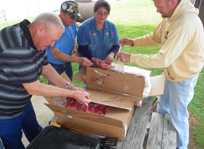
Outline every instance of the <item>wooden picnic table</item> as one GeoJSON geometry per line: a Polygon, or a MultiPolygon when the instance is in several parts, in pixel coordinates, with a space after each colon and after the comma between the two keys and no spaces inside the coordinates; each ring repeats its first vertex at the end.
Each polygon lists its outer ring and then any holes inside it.
{"type": "Polygon", "coordinates": [[[126,141],[119,141],[116,148],[119,149],[142,149],[143,147],[144,137],[145,139],[146,128],[149,121],[151,109],[153,101],[153,97],[147,97],[149,98],[145,98],[143,102],[142,107],[139,108],[135,107],[132,118],[131,119],[128,130],[125,140],[126,141]]]}

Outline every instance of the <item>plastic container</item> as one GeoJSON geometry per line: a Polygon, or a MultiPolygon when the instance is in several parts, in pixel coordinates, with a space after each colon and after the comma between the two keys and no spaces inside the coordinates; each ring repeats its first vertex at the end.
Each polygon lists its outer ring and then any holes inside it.
{"type": "Polygon", "coordinates": [[[35,138],[26,148],[27,149],[100,149],[100,143],[97,138],[87,135],[81,133],[75,132],[63,127],[59,128],[54,126],[48,126],[44,128],[35,138]]]}

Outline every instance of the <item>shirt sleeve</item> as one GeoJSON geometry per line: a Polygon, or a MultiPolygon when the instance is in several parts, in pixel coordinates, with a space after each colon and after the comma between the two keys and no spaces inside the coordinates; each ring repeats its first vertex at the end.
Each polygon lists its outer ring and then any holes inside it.
{"type": "Polygon", "coordinates": [[[89,40],[87,36],[86,32],[83,26],[80,26],[77,34],[77,44],[80,45],[89,45],[89,40]]]}
{"type": "Polygon", "coordinates": [[[114,54],[115,56],[118,51],[120,47],[119,45],[115,45],[111,48],[111,52],[115,53],[114,54]]]}
{"type": "Polygon", "coordinates": [[[145,35],[145,36],[133,39],[133,43],[135,43],[131,46],[139,47],[150,46],[155,46],[161,44],[162,28],[162,23],[160,23],[151,34],[145,35]]]}
{"type": "Polygon", "coordinates": [[[169,33],[169,37],[168,38],[162,46],[158,54],[149,55],[139,54],[132,54],[130,58],[130,63],[134,63],[140,66],[148,68],[166,68],[168,67],[178,58],[185,48],[187,43],[190,41],[191,37],[188,32],[181,28],[181,27],[173,30],[169,33]]]}
{"type": "Polygon", "coordinates": [[[90,51],[89,53],[88,46],[89,45],[85,45],[83,46],[79,45],[78,48],[79,54],[80,52],[82,56],[87,57],[90,61],[92,57],[93,57],[91,53],[90,51]]]}

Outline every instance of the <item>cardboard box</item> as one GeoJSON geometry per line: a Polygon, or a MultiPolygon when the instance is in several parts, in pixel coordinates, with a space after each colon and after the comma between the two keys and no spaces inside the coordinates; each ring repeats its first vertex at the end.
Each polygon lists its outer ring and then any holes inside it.
{"type": "MultiPolygon", "coordinates": [[[[98,135],[110,137],[118,137],[120,141],[124,141],[131,117],[133,112],[134,106],[134,102],[135,98],[143,98],[144,81],[144,77],[140,77],[133,75],[127,75],[108,70],[104,70],[99,68],[91,67],[86,68],[88,69],[83,68],[72,78],[83,82],[82,76],[86,76],[87,91],[91,93],[91,101],[96,103],[109,106],[107,113],[103,116],[98,115],[74,110],[60,107],[53,104],[53,98],[45,97],[49,104],[45,104],[55,113],[56,118],[56,122],[64,126],[68,126],[77,129],[93,133],[98,135]]],[[[151,90],[151,96],[158,95],[163,93],[164,83],[164,76],[162,75],[160,76],[152,77],[150,82],[154,83],[151,90]],[[154,89],[154,87],[159,88],[161,89],[154,89]]],[[[63,74],[62,76],[67,80],[69,80],[68,77],[63,74]]]]}
{"type": "MultiPolygon", "coordinates": [[[[134,98],[135,106],[140,107],[142,106],[143,98],[143,93],[145,85],[145,78],[142,76],[134,76],[136,75],[130,72],[139,71],[140,71],[140,73],[151,73],[150,71],[134,67],[126,66],[124,66],[124,70],[127,74],[124,74],[112,71],[94,67],[82,68],[72,79],[84,82],[84,81],[81,76],[85,76],[86,80],[87,88],[90,89],[105,92],[122,95],[127,96],[134,98]]],[[[165,77],[162,73],[162,75],[155,76],[149,78],[151,83],[150,93],[149,93],[148,97],[154,96],[161,95],[163,94],[165,81],[165,77]]]]}

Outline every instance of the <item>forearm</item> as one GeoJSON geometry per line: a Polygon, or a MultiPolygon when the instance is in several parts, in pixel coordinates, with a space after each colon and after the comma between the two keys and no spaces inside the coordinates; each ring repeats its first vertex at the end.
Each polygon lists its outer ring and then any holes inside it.
{"type": "Polygon", "coordinates": [[[42,74],[46,79],[47,79],[53,84],[61,88],[64,88],[66,85],[67,81],[59,75],[53,67],[49,64],[49,65],[43,67],[42,74]]]}
{"type": "Polygon", "coordinates": [[[59,49],[53,48],[51,48],[52,54],[54,59],[57,59],[64,62],[78,62],[78,58],[73,56],[68,55],[59,51],[59,49]]]}
{"type": "Polygon", "coordinates": [[[160,42],[155,39],[152,35],[153,34],[151,34],[141,37],[133,39],[133,44],[130,46],[138,47],[151,46],[155,46],[160,44],[160,42]]]}
{"type": "Polygon", "coordinates": [[[75,39],[73,47],[73,51],[75,49],[77,49],[77,43],[76,39],[75,39]]]}
{"type": "Polygon", "coordinates": [[[135,43],[131,46],[139,47],[150,46],[155,46],[161,44],[162,28],[161,26],[163,26],[162,23],[162,21],[154,30],[151,34],[143,36],[144,37],[141,37],[133,39],[133,43],[135,43]]]}
{"type": "Polygon", "coordinates": [[[68,90],[63,87],[63,88],[56,87],[54,86],[48,85],[41,83],[38,81],[35,82],[27,84],[23,84],[24,87],[30,95],[44,96],[53,97],[72,97],[73,99],[75,92],[75,91],[68,90]]]}

